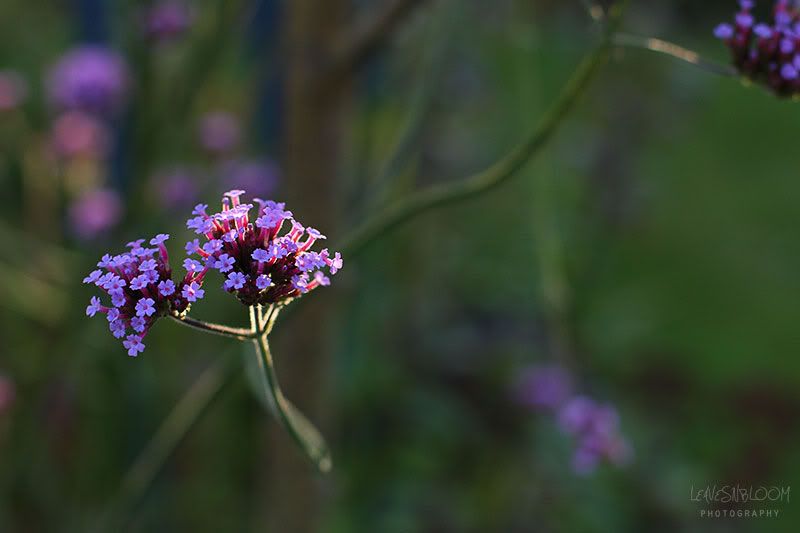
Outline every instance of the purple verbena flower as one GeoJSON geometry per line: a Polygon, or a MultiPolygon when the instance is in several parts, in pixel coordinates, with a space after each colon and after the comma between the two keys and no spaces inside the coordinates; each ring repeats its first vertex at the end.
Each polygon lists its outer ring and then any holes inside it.
{"type": "Polygon", "coordinates": [[[137,316],[132,318],[130,322],[133,330],[139,333],[145,332],[147,322],[144,317],[137,316]]]}
{"type": "Polygon", "coordinates": [[[125,341],[123,341],[123,345],[128,351],[128,355],[132,357],[136,357],[140,353],[144,351],[145,346],[142,341],[142,337],[137,335],[129,335],[125,341]]]}
{"type": "Polygon", "coordinates": [[[154,306],[155,302],[152,298],[145,298],[138,301],[135,306],[136,311],[136,315],[140,317],[148,316],[152,316],[156,311],[154,306]]]}
{"type": "Polygon", "coordinates": [[[182,292],[183,297],[190,302],[194,302],[199,299],[202,299],[204,295],[204,291],[196,282],[192,282],[189,284],[184,286],[182,292]]]}
{"type": "Polygon", "coordinates": [[[99,297],[92,297],[90,300],[90,305],[86,309],[86,316],[93,317],[97,312],[101,312],[104,308],[101,304],[99,297]]]}
{"type": "Polygon", "coordinates": [[[234,294],[245,305],[285,303],[320,286],[326,286],[331,282],[322,270],[335,274],[342,266],[341,256],[337,251],[332,259],[327,249],[319,253],[311,250],[315,241],[326,238],[317,229],[305,227],[293,218],[293,214],[285,209],[285,204],[259,199],[253,200],[258,207],[251,221],[252,204],[240,203],[245,191],[234,189],[224,194],[221,211],[211,214],[206,213],[207,206],[196,209],[186,225],[193,229],[200,227],[208,242],[200,248],[194,244],[186,248],[204,257],[207,264],[227,275],[223,287],[234,294]]]}
{"type": "Polygon", "coordinates": [[[233,269],[233,265],[235,264],[235,259],[227,254],[222,252],[214,264],[214,268],[218,269],[221,273],[226,273],[233,269]]]}
{"type": "Polygon", "coordinates": [[[224,288],[229,291],[241,289],[244,285],[247,280],[245,275],[240,272],[231,272],[224,283],[224,288]]]}
{"type": "Polygon", "coordinates": [[[740,2],[740,10],[734,16],[734,23],[721,23],[714,30],[715,37],[723,40],[730,50],[733,64],[742,75],[757,83],[765,85],[777,95],[789,97],[800,94],[800,77],[795,59],[792,55],[800,43],[797,30],[800,29],[800,12],[796,2],[777,0],[774,4],[772,21],[757,21],[752,12],[754,2],[746,1],[740,2]]]}
{"type": "Polygon", "coordinates": [[[104,306],[99,298],[93,296],[86,315],[93,316],[99,312],[106,313],[111,333],[118,339],[126,338],[125,347],[131,355],[136,355],[144,349],[143,339],[157,319],[169,314],[180,316],[188,310],[189,304],[202,296],[204,290],[200,289],[207,268],[199,272],[188,272],[178,284],[172,280],[168,254],[164,244],[169,236],[160,233],[150,241],[158,249],[142,248],[143,239],[128,243],[131,252],[117,255],[105,254],[98,263],[99,268],[107,270],[104,274],[99,270],[94,271],[83,280],[87,283],[93,283],[111,297],[112,308],[104,306]],[[128,335],[128,328],[133,329],[136,335],[128,335]]]}
{"type": "Polygon", "coordinates": [[[165,297],[174,294],[176,289],[173,280],[163,280],[158,285],[158,290],[161,295],[165,297]]]}

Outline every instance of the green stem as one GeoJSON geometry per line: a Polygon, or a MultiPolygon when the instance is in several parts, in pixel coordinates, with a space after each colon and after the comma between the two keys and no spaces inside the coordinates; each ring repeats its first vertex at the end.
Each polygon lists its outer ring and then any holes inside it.
{"type": "Polygon", "coordinates": [[[533,158],[550,140],[567,115],[573,108],[601,67],[609,57],[613,36],[619,26],[626,1],[611,8],[601,40],[594,50],[584,59],[564,88],[558,98],[539,125],[515,148],[503,158],[487,169],[455,183],[429,187],[395,203],[374,218],[368,221],[345,239],[341,246],[342,251],[351,256],[356,254],[380,237],[402,224],[429,210],[468,199],[489,191],[503,184],[533,158]]]}
{"type": "Polygon", "coordinates": [[[231,338],[244,341],[253,338],[256,334],[254,330],[243,328],[235,328],[218,324],[201,321],[187,316],[183,316],[176,314],[170,314],[169,317],[175,321],[185,326],[202,331],[231,338]]]}
{"type": "Polygon", "coordinates": [[[322,436],[318,431],[293,404],[286,399],[279,386],[272,356],[267,337],[278,314],[280,307],[270,308],[268,316],[264,316],[260,307],[251,306],[250,311],[251,322],[254,330],[266,332],[262,335],[257,335],[253,339],[261,371],[262,380],[267,398],[276,418],[319,470],[324,473],[329,471],[332,467],[332,462],[328,448],[322,436]]]}
{"type": "Polygon", "coordinates": [[[680,46],[674,43],[657,38],[645,37],[622,33],[616,33],[613,38],[613,44],[617,46],[641,49],[669,56],[692,65],[705,71],[722,76],[738,76],[737,72],[733,67],[726,65],[722,65],[702,58],[698,53],[680,46]]]}

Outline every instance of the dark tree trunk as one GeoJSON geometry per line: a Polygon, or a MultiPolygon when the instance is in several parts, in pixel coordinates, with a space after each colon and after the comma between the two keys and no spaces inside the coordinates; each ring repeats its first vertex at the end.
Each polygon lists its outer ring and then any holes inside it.
{"type": "MultiPolygon", "coordinates": [[[[343,112],[341,102],[341,86],[325,93],[319,81],[330,61],[338,40],[346,33],[344,25],[347,5],[343,0],[294,0],[285,3],[286,15],[284,46],[286,63],[285,82],[286,98],[284,164],[287,187],[287,203],[300,221],[330,234],[334,233],[339,162],[339,143],[343,136],[343,112]]],[[[311,302],[306,302],[276,334],[276,365],[284,390],[289,398],[326,434],[320,392],[324,387],[330,358],[325,325],[329,307],[317,293],[311,302]]],[[[317,529],[324,505],[322,490],[325,482],[286,434],[274,426],[270,435],[270,453],[266,480],[270,497],[263,514],[272,531],[307,532],[317,529]]]]}

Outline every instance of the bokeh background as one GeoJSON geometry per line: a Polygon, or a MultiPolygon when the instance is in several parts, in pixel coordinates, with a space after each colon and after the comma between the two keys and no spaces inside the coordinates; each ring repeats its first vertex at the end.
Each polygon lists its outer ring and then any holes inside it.
{"type": "MultiPolygon", "coordinates": [[[[780,509],[779,519],[703,520],[689,490],[714,484],[798,486],[800,291],[798,106],[755,88],[643,50],[618,49],[552,142],[507,185],[488,194],[420,216],[351,257],[330,288],[316,291],[277,325],[272,348],[286,392],[321,428],[333,450],[334,471],[317,475],[262,406],[247,373],[252,348],[161,321],[148,336],[148,350],[133,360],[108,332],[104,321],[83,314],[93,290],[80,282],[104,252],[118,253],[126,241],[167,231],[175,257],[191,234],[183,224],[195,202],[214,204],[232,186],[288,202],[298,218],[327,232],[332,247],[388,205],[417,189],[461,178],[494,162],[537,123],[583,55],[596,42],[597,30],[580,1],[442,0],[416,3],[365,58],[330,82],[321,73],[385,9],[381,1],[205,0],[177,5],[152,20],[159,3],[91,0],[4,1],[0,7],[0,419],[0,531],[311,531],[346,532],[797,531],[800,517],[795,501],[754,507],[780,509]],[[531,368],[554,364],[570,372],[577,392],[614,407],[632,455],[618,465],[604,461],[589,473],[574,469],[575,440],[561,429],[555,416],[519,400],[531,368]],[[52,67],[70,51],[87,43],[115,51],[127,69],[126,88],[110,114],[66,116],[52,100],[52,67]],[[188,390],[206,400],[173,418],[179,441],[163,462],[147,443],[188,390]]],[[[670,39],[723,63],[728,55],[710,31],[736,9],[734,1],[694,2],[634,2],[624,24],[627,32],[670,39]]],[[[245,326],[246,311],[210,279],[194,317],[245,326]]]]}

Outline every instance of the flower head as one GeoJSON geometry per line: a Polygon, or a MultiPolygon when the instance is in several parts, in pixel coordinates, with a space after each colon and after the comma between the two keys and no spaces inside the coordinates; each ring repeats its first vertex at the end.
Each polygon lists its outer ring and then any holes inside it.
{"type": "Polygon", "coordinates": [[[800,77],[798,71],[800,57],[795,53],[800,25],[800,11],[795,3],[787,0],[778,0],[774,3],[772,21],[757,22],[752,12],[754,1],[742,0],[739,4],[739,10],[734,16],[732,23],[723,23],[716,26],[713,32],[715,37],[725,42],[731,52],[733,64],[742,75],[769,88],[778,96],[794,96],[800,94],[800,77]]]}
{"type": "Polygon", "coordinates": [[[144,351],[145,346],[142,341],[142,337],[137,335],[129,335],[125,341],[123,341],[123,345],[127,350],[129,356],[134,357],[138,356],[138,354],[144,351]]]}
{"type": "Polygon", "coordinates": [[[310,250],[315,242],[325,238],[318,230],[305,227],[294,219],[292,212],[285,209],[285,204],[256,199],[257,209],[251,204],[241,202],[245,191],[234,189],[224,194],[221,211],[208,215],[205,204],[196,208],[187,226],[204,235],[208,241],[201,247],[194,241],[187,245],[187,252],[201,254],[207,263],[227,276],[222,287],[235,295],[244,305],[285,303],[320,286],[327,286],[331,282],[325,272],[334,275],[342,266],[342,257],[337,251],[332,258],[327,249],[317,252],[310,250]]]}
{"type": "Polygon", "coordinates": [[[199,284],[195,282],[191,282],[183,287],[182,295],[186,300],[190,302],[194,302],[204,297],[204,290],[200,288],[199,284]]]}
{"type": "Polygon", "coordinates": [[[181,314],[187,311],[190,303],[203,296],[202,284],[205,270],[198,272],[190,271],[177,283],[172,280],[172,271],[164,243],[169,236],[160,234],[148,241],[158,248],[143,248],[144,238],[128,243],[129,251],[118,255],[106,254],[98,263],[99,269],[93,271],[83,279],[84,283],[93,284],[104,291],[111,299],[111,307],[104,306],[99,297],[92,297],[86,312],[90,317],[102,312],[106,315],[111,333],[118,339],[125,339],[123,345],[133,357],[144,350],[143,339],[157,319],[168,314],[181,314]],[[136,334],[128,334],[131,329],[136,334]]]}

